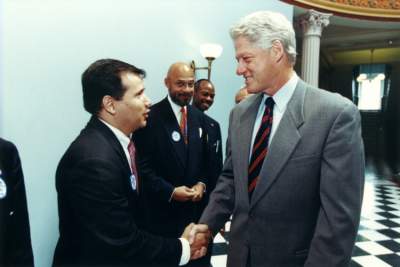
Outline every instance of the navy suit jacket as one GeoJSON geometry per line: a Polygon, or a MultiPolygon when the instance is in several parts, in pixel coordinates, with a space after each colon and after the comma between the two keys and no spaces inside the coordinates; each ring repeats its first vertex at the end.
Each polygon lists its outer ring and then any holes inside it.
{"type": "MultiPolygon", "coordinates": [[[[212,118],[205,114],[204,113],[205,121],[205,129],[207,136],[206,135],[207,151],[207,169],[209,173],[208,175],[209,181],[208,179],[207,190],[210,194],[215,187],[217,179],[221,173],[223,165],[222,148],[222,142],[220,126],[218,122],[212,118]]],[[[206,195],[209,196],[209,194],[206,195]]]]}
{"type": "Polygon", "coordinates": [[[26,197],[23,174],[20,160],[17,149],[12,143],[0,138],[0,175],[2,191],[0,198],[0,266],[33,266],[33,256],[31,242],[29,222],[26,197]]]}
{"type": "Polygon", "coordinates": [[[55,252],[53,265],[58,266],[66,266],[70,265],[83,266],[91,265],[112,266],[126,265],[133,266],[146,266],[151,263],[178,264],[182,249],[179,239],[168,239],[152,235],[140,229],[141,214],[140,195],[133,189],[130,179],[131,171],[122,147],[115,135],[104,123],[93,117],[68,149],[60,161],[56,174],[56,187],[58,195],[59,221],[60,235],[55,252]]]}
{"type": "Polygon", "coordinates": [[[174,188],[183,185],[191,187],[200,181],[207,184],[207,172],[205,167],[206,151],[204,124],[204,117],[202,113],[188,104],[187,108],[188,145],[184,143],[179,126],[168,99],[166,98],[151,108],[146,127],[136,132],[133,137],[138,153],[139,176],[143,182],[148,213],[146,227],[151,232],[173,237],[180,236],[186,226],[191,222],[196,222],[201,214],[202,208],[199,202],[177,202],[171,199],[174,188]]]}

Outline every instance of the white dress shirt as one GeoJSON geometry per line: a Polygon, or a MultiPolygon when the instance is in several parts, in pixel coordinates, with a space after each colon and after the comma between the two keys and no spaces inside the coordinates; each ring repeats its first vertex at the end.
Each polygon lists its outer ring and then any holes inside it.
{"type": "MultiPolygon", "coordinates": [[[[121,145],[124,151],[127,158],[127,160],[131,168],[132,169],[129,151],[128,150],[128,146],[131,140],[130,137],[132,136],[126,136],[122,131],[99,118],[99,120],[105,124],[114,134],[117,138],[121,145]]],[[[180,241],[182,245],[182,252],[179,264],[179,267],[188,263],[190,259],[190,246],[189,241],[183,238],[179,238],[180,241]]]]}
{"type": "Polygon", "coordinates": [[[99,118],[99,120],[105,124],[114,134],[117,138],[121,145],[123,149],[127,160],[132,171],[132,169],[130,155],[128,150],[128,146],[131,140],[130,137],[132,136],[126,136],[122,131],[103,120],[99,118]]]}
{"type": "MultiPolygon", "coordinates": [[[[286,110],[287,105],[293,94],[299,79],[296,73],[294,71],[292,76],[287,83],[282,86],[272,97],[275,103],[273,110],[273,118],[272,127],[269,139],[268,145],[270,145],[276,131],[279,125],[283,115],[286,110]]],[[[253,129],[252,138],[249,156],[249,163],[251,159],[251,152],[253,148],[253,144],[260,126],[263,115],[265,108],[265,103],[266,99],[271,96],[264,94],[263,98],[260,104],[253,129]]]]}

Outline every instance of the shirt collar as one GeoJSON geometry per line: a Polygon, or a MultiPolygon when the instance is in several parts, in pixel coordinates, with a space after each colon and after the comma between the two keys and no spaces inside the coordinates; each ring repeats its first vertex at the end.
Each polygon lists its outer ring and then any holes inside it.
{"type": "MultiPolygon", "coordinates": [[[[181,106],[178,105],[174,102],[172,100],[169,94],[168,95],[167,97],[173,111],[176,117],[177,116],[179,115],[180,117],[181,110],[181,106]]],[[[186,105],[185,108],[186,110],[186,105]]]]}
{"type": "Polygon", "coordinates": [[[118,140],[121,144],[123,148],[127,148],[131,140],[131,138],[130,140],[131,134],[129,137],[125,135],[122,131],[108,123],[102,119],[99,118],[99,120],[105,124],[114,134],[117,138],[118,140]]]}
{"type": "MultiPolygon", "coordinates": [[[[287,104],[292,96],[293,94],[299,79],[296,73],[294,71],[293,74],[291,78],[273,95],[273,99],[275,103],[275,107],[281,112],[283,112],[286,108],[287,104]]],[[[266,98],[270,96],[266,94],[265,93],[263,98],[262,103],[264,103],[266,99],[266,98]]]]}

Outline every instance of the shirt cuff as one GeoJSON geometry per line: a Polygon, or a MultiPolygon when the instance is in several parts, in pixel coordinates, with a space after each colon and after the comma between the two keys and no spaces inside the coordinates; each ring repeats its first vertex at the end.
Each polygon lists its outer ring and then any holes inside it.
{"type": "Polygon", "coordinates": [[[198,183],[203,185],[204,187],[204,189],[203,193],[206,193],[206,184],[200,181],[198,183]]]}
{"type": "Polygon", "coordinates": [[[175,187],[171,194],[169,200],[169,202],[171,202],[173,198],[174,193],[176,189],[175,187]]]}
{"type": "Polygon", "coordinates": [[[184,238],[179,238],[180,242],[181,240],[182,248],[182,254],[180,259],[179,266],[180,266],[184,265],[188,263],[190,259],[190,246],[189,241],[184,238]]]}

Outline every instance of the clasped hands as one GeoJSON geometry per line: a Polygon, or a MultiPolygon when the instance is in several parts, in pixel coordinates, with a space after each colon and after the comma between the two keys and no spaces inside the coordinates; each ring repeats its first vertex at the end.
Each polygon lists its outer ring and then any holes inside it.
{"type": "Polygon", "coordinates": [[[190,259],[193,260],[203,257],[206,254],[208,245],[212,238],[212,234],[207,225],[203,224],[198,224],[190,223],[185,229],[183,235],[182,233],[182,238],[184,238],[189,241],[190,247],[191,256],[190,259]]]}
{"type": "Polygon", "coordinates": [[[174,191],[172,196],[173,200],[180,202],[191,201],[196,202],[201,200],[203,196],[205,190],[205,186],[204,184],[199,182],[199,183],[190,188],[186,186],[182,186],[176,187],[174,191]]]}

